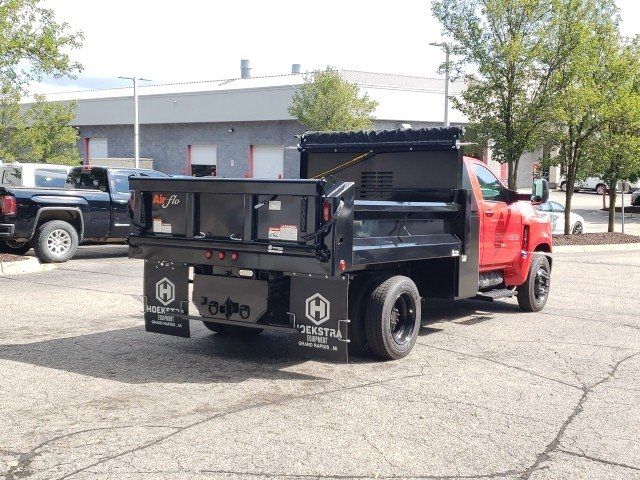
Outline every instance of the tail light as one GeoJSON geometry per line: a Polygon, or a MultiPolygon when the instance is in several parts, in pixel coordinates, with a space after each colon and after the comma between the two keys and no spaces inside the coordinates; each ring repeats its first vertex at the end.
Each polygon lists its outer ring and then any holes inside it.
{"type": "Polygon", "coordinates": [[[0,199],[0,214],[7,216],[12,216],[16,215],[17,211],[17,202],[15,196],[2,196],[0,199]]]}
{"type": "Polygon", "coordinates": [[[529,246],[530,228],[527,224],[523,227],[522,244],[522,250],[525,251],[529,251],[529,246]]]}
{"type": "Polygon", "coordinates": [[[322,217],[324,222],[328,222],[331,218],[331,203],[327,201],[323,201],[323,213],[322,217]]]}

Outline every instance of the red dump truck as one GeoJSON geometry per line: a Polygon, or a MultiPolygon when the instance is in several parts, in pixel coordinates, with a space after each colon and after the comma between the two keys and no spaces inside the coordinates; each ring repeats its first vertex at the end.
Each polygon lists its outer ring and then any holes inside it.
{"type": "Polygon", "coordinates": [[[189,337],[191,321],[202,321],[206,327],[220,334],[249,336],[267,329],[291,334],[297,347],[318,356],[347,361],[349,352],[368,353],[387,360],[407,356],[417,339],[423,307],[428,308],[430,298],[460,299],[478,297],[493,299],[515,297],[523,311],[538,311],[546,305],[550,287],[552,238],[549,222],[532,205],[546,201],[549,193],[547,181],[536,180],[532,196],[508,190],[482,162],[463,156],[460,150],[461,128],[367,132],[307,132],[300,137],[300,179],[282,180],[199,178],[131,178],[133,234],[129,239],[131,257],[145,260],[144,287],[146,329],[152,332],[189,337]],[[188,314],[194,306],[199,315],[188,314]]]}

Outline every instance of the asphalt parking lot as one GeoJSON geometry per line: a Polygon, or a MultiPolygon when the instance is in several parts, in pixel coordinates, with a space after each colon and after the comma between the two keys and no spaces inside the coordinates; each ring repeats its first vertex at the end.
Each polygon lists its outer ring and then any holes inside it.
{"type": "Polygon", "coordinates": [[[219,337],[196,324],[190,340],[145,333],[141,321],[142,262],[127,259],[125,246],[82,247],[77,258],[50,272],[0,278],[0,474],[6,479],[135,479],[250,478],[607,479],[640,479],[640,306],[638,291],[640,256],[632,252],[556,254],[551,295],[547,308],[539,314],[520,314],[514,302],[430,302],[425,305],[424,324],[414,353],[399,362],[381,362],[357,358],[348,366],[307,360],[294,352],[285,336],[269,334],[247,341],[219,337]]]}

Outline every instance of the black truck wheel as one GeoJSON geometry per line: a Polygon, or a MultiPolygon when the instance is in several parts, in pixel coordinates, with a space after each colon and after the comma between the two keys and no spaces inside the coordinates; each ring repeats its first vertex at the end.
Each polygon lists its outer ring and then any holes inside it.
{"type": "Polygon", "coordinates": [[[421,304],[418,289],[412,280],[403,276],[394,276],[377,285],[369,295],[365,318],[365,330],[368,346],[376,356],[386,359],[397,359],[405,357],[411,350],[417,338],[419,332],[421,319],[421,304]]]}
{"type": "Polygon", "coordinates": [[[253,328],[230,325],[226,325],[215,322],[209,321],[203,321],[204,326],[210,330],[217,333],[222,334],[227,334],[232,336],[241,337],[250,337],[259,335],[264,329],[258,328],[253,328]]]}
{"type": "Polygon", "coordinates": [[[26,241],[25,242],[7,241],[0,241],[0,253],[9,253],[17,255],[23,255],[29,251],[32,248],[30,243],[26,241]]]}
{"type": "Polygon", "coordinates": [[[33,247],[36,254],[42,263],[50,263],[65,262],[72,258],[77,250],[79,241],[77,232],[74,227],[65,221],[58,220],[54,220],[45,223],[38,227],[35,234],[33,242],[33,247]]]}
{"type": "Polygon", "coordinates": [[[542,310],[545,305],[549,294],[551,269],[547,256],[538,254],[534,256],[532,261],[527,279],[524,284],[519,287],[517,297],[520,309],[526,312],[536,312],[542,310]]]}

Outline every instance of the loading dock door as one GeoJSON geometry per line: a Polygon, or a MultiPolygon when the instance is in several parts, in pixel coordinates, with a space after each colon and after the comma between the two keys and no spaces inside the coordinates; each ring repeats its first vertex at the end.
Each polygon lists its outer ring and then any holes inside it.
{"type": "Polygon", "coordinates": [[[253,178],[258,178],[273,179],[284,178],[284,147],[281,145],[276,146],[270,145],[253,145],[252,147],[253,178]]]}
{"type": "Polygon", "coordinates": [[[89,138],[88,145],[88,159],[108,158],[108,142],[107,138],[95,138],[91,137],[93,138],[89,138]]]}
{"type": "Polygon", "coordinates": [[[190,145],[190,152],[191,174],[195,176],[215,176],[217,167],[217,145],[190,145]]]}

